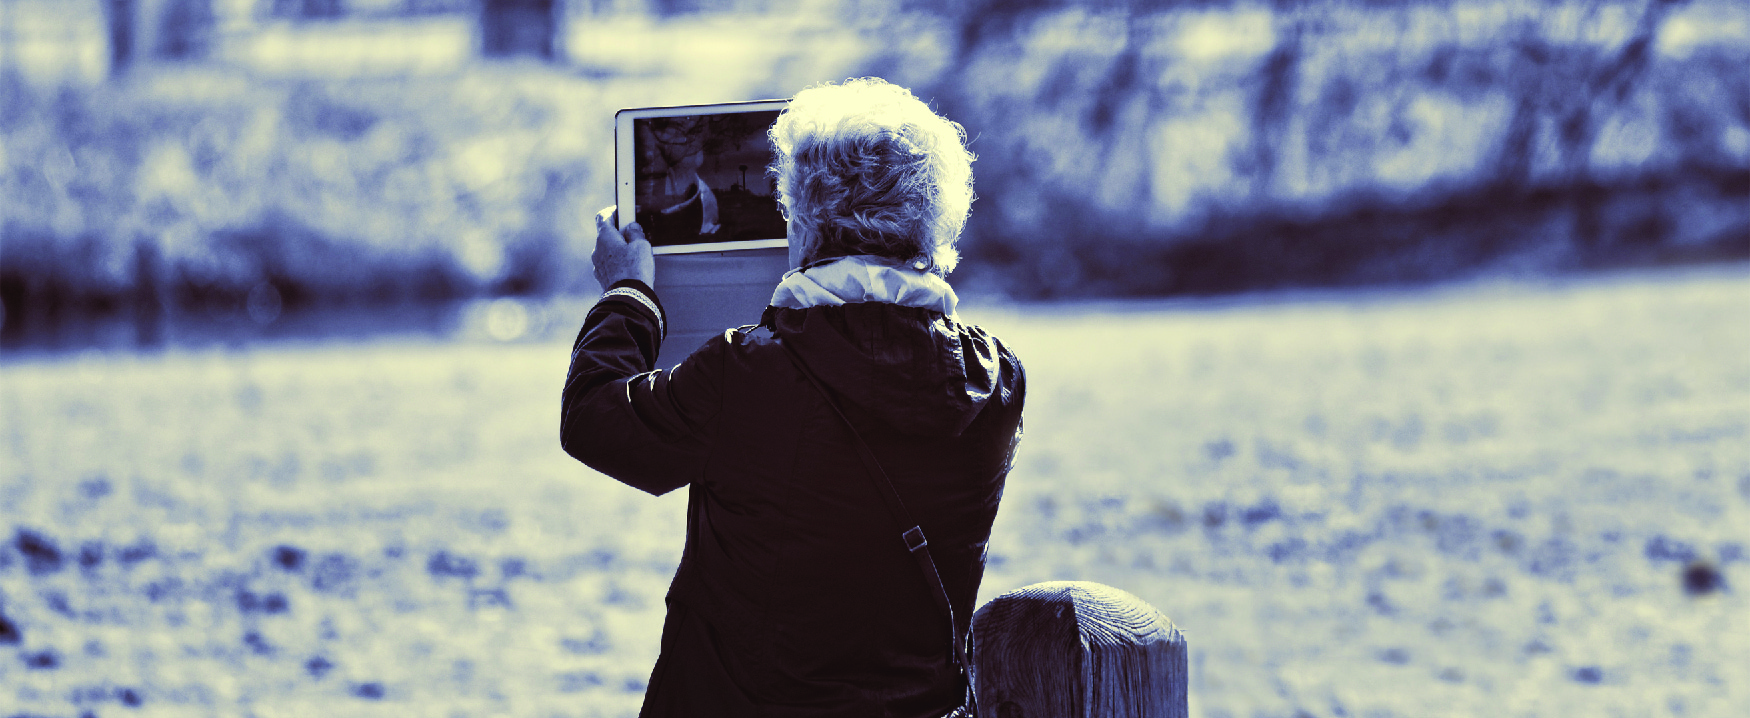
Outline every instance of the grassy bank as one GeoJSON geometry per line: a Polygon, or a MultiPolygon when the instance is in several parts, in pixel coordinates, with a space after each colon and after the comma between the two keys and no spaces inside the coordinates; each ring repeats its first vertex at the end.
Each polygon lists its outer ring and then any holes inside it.
{"type": "MultiPolygon", "coordinates": [[[[1124,588],[1155,604],[1189,633],[1194,716],[1730,715],[1746,702],[1745,522],[1750,511],[1750,334],[1741,320],[1750,285],[1737,269],[1609,276],[1562,283],[1472,283],[1416,292],[1333,293],[1274,298],[969,307],[963,311],[1014,346],[1029,368],[1027,433],[998,517],[980,600],[1046,579],[1093,580],[1124,588]]],[[[665,590],[681,551],[685,492],[653,499],[580,467],[558,450],[554,425],[567,348],[563,338],[530,344],[411,342],[103,355],[7,364],[0,394],[0,706],[28,715],[632,716],[657,653],[665,590]]]]}

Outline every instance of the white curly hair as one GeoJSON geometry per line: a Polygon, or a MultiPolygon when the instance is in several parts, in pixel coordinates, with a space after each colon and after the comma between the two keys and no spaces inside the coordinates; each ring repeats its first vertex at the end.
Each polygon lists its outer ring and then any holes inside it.
{"type": "Polygon", "coordinates": [[[785,215],[808,241],[803,253],[805,263],[836,256],[867,254],[898,260],[945,277],[957,264],[959,256],[955,246],[968,216],[973,197],[971,164],[975,156],[966,149],[964,127],[935,113],[908,90],[875,77],[809,87],[796,95],[768,132],[777,157],[768,171],[775,177],[785,215]]]}

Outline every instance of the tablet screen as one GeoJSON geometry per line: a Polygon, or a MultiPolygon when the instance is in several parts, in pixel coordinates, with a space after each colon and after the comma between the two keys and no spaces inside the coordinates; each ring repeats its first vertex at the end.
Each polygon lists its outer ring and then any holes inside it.
{"type": "MultiPolygon", "coordinates": [[[[786,224],[779,209],[775,183],[766,172],[774,157],[767,133],[780,111],[763,102],[759,109],[731,106],[634,110],[617,122],[616,134],[630,131],[630,187],[634,218],[659,253],[784,245],[786,224]]],[[[623,140],[617,136],[616,145],[624,147],[623,140]]],[[[622,225],[630,219],[622,212],[622,225]]],[[[621,196],[628,187],[622,181],[621,196]]]]}

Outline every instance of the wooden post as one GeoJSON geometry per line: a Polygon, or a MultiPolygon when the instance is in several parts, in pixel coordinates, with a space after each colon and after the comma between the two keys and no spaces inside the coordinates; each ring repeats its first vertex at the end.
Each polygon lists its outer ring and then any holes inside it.
{"type": "Polygon", "coordinates": [[[980,608],[972,618],[971,676],[981,718],[1188,718],[1188,646],[1182,633],[1160,611],[1130,593],[1097,583],[1061,581],[1033,584],[999,596],[980,608]]]}

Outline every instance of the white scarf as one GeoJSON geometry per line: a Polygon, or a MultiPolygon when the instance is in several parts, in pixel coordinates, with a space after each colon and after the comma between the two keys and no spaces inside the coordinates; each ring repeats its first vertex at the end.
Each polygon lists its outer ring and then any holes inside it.
{"type": "Polygon", "coordinates": [[[945,280],[930,272],[916,269],[891,260],[865,255],[856,255],[836,259],[829,262],[791,270],[785,274],[774,292],[770,304],[775,307],[798,309],[823,305],[830,306],[864,302],[879,302],[932,309],[953,318],[957,304],[957,295],[945,280]]]}

